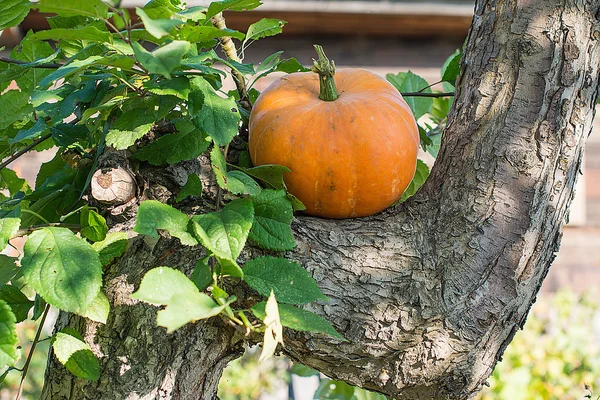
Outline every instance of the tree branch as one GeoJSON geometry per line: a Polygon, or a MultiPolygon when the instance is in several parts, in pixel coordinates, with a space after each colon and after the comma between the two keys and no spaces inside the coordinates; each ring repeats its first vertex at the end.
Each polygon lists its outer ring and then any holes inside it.
{"type": "MultiPolygon", "coordinates": [[[[249,111],[250,105],[244,76],[238,71],[232,69],[231,72],[235,82],[238,93],[240,97],[240,102],[244,102],[244,106],[246,104],[249,111]]],[[[222,37],[220,42],[223,50],[229,59],[241,63],[241,59],[239,57],[234,43],[231,37],[222,37]]],[[[226,22],[221,12],[213,17],[213,25],[222,30],[227,29],[226,22]]]]}
{"type": "Polygon", "coordinates": [[[35,140],[30,144],[17,152],[1,163],[0,164],[0,170],[4,168],[17,159],[32,149],[39,144],[50,138],[53,134],[49,133],[35,140]]]}
{"type": "MultiPolygon", "coordinates": [[[[20,65],[30,64],[30,62],[17,60],[9,58],[10,57],[0,56],[0,62],[3,62],[11,64],[20,65]]],[[[63,64],[53,63],[49,63],[45,64],[41,64],[33,66],[31,67],[33,68],[48,69],[56,69],[60,68],[63,64]]]]}
{"type": "Polygon", "coordinates": [[[455,96],[455,92],[435,93],[437,92],[432,93],[418,92],[405,92],[400,94],[404,97],[424,97],[437,98],[455,96]]]}
{"type": "Polygon", "coordinates": [[[581,161],[584,143],[592,127],[593,111],[600,87],[600,42],[592,38],[600,3],[577,8],[574,1],[540,0],[520,6],[516,13],[510,2],[478,0],[464,55],[464,71],[435,165],[422,190],[395,209],[358,221],[330,221],[301,217],[294,227],[298,248],[292,256],[311,272],[331,302],[309,307],[331,321],[351,343],[286,332],[286,354],[330,376],[391,396],[406,399],[440,398],[467,399],[482,388],[507,345],[523,323],[560,244],[561,228],[566,219],[581,161]]]}
{"type": "Polygon", "coordinates": [[[30,350],[24,366],[22,370],[22,375],[17,395],[15,400],[20,400],[21,398],[25,380],[30,364],[40,336],[47,316],[50,308],[50,304],[47,304],[44,310],[40,323],[30,350]]]}

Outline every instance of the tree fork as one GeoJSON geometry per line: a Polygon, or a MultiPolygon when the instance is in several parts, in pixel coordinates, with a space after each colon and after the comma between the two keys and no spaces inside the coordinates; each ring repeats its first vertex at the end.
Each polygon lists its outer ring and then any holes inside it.
{"type": "MultiPolygon", "coordinates": [[[[331,338],[285,330],[285,352],[295,360],[314,367],[330,376],[400,399],[467,399],[481,388],[516,331],[521,327],[559,246],[562,225],[567,215],[599,91],[600,61],[599,21],[600,3],[569,0],[535,0],[518,7],[516,1],[476,1],[475,14],[461,64],[461,80],[437,161],[425,186],[405,204],[368,218],[338,221],[299,216],[293,226],[299,246],[287,256],[298,261],[314,275],[330,302],[308,306],[332,322],[350,342],[340,343],[331,338]]],[[[239,355],[244,337],[215,318],[187,325],[171,335],[155,325],[156,308],[128,299],[147,270],[158,265],[191,268],[202,251],[181,246],[172,253],[176,241],[135,238],[128,252],[105,272],[106,293],[113,307],[106,327],[61,313],[57,329],[69,323],[78,326],[102,360],[103,374],[99,383],[76,380],[51,358],[43,399],[168,399],[215,398],[216,382],[227,361],[239,355]]]]}

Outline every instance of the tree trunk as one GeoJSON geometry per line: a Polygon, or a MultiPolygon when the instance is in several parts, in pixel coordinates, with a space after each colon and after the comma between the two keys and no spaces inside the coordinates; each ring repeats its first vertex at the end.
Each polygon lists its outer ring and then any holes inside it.
{"type": "MultiPolygon", "coordinates": [[[[486,1],[478,1],[461,65],[462,71],[454,108],[444,134],[440,155],[425,186],[407,203],[370,218],[336,221],[299,216],[293,225],[299,247],[289,255],[312,273],[331,302],[309,306],[330,321],[350,342],[342,344],[328,337],[300,334],[286,329],[284,351],[295,360],[314,367],[330,376],[401,399],[466,399],[481,389],[514,334],[522,325],[556,253],[581,162],[585,139],[589,134],[599,89],[600,63],[600,3],[593,1],[576,0],[486,1]]],[[[152,250],[140,240],[105,277],[113,309],[107,325],[96,327],[81,319],[89,338],[103,356],[103,377],[97,384],[70,379],[62,367],[50,363],[44,399],[119,399],[123,398],[214,399],[217,379],[226,362],[240,354],[242,337],[216,319],[194,324],[169,335],[155,326],[154,309],[140,304],[131,306],[126,293],[131,293],[145,271],[156,265],[190,266],[199,256],[183,246],[165,260],[160,257],[173,242],[161,240],[152,250]]]]}
{"type": "Polygon", "coordinates": [[[188,324],[171,334],[156,325],[156,308],[128,298],[138,286],[145,272],[157,265],[192,268],[197,259],[203,256],[202,251],[181,248],[177,240],[158,240],[138,237],[131,241],[131,246],[125,255],[104,274],[104,286],[112,308],[106,325],[100,324],[62,312],[56,325],[55,331],[69,325],[82,333],[101,362],[101,379],[95,382],[76,378],[61,365],[53,354],[49,359],[42,399],[97,400],[103,399],[122,400],[179,399],[183,400],[212,399],[216,397],[218,382],[227,363],[243,354],[243,335],[217,318],[213,318],[202,323],[188,324]]]}

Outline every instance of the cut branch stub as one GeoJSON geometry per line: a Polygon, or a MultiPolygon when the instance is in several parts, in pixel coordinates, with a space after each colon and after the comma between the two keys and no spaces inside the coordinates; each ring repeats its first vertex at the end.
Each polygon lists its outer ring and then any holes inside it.
{"type": "Polygon", "coordinates": [[[97,170],[92,177],[91,186],[91,193],[93,198],[103,203],[115,205],[121,205],[133,199],[136,193],[136,183],[134,178],[130,172],[120,167],[119,168],[101,169],[97,170]]]}

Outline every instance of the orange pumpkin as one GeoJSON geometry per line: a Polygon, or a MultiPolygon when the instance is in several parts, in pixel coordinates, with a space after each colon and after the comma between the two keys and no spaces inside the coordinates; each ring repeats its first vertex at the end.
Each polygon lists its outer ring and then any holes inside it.
{"type": "Polygon", "coordinates": [[[284,165],[292,170],[283,177],[288,190],[305,204],[307,214],[328,218],[346,218],[368,216],[383,210],[397,201],[410,183],[415,173],[419,136],[415,120],[409,107],[395,87],[378,75],[363,69],[342,69],[336,72],[334,64],[329,61],[318,47],[320,58],[313,69],[317,74],[309,72],[287,74],[272,84],[259,96],[251,112],[249,124],[249,151],[253,165],[275,164],[284,165]]]}

